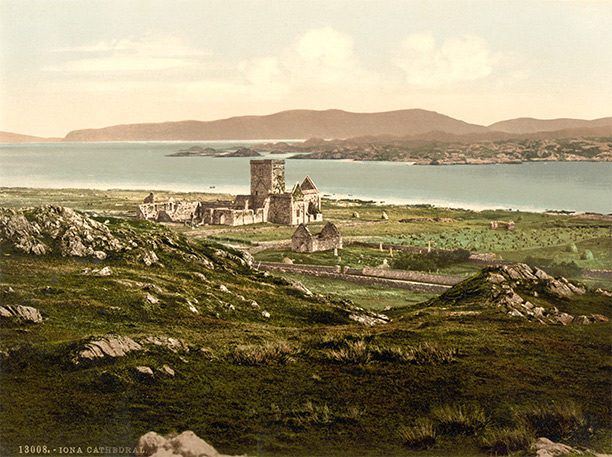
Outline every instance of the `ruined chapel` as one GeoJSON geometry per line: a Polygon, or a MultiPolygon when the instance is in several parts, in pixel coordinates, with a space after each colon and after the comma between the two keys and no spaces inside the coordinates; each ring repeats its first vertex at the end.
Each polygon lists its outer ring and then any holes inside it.
{"type": "Polygon", "coordinates": [[[171,200],[167,202],[154,203],[152,196],[148,197],[148,201],[138,206],[137,213],[138,218],[166,222],[188,222],[195,225],[207,224],[235,226],[266,222],[290,225],[322,221],[320,192],[308,175],[301,183],[296,183],[289,192],[285,187],[285,161],[280,159],[250,160],[250,171],[251,179],[249,195],[238,195],[234,200],[207,202],[200,201],[178,202],[171,200]]]}

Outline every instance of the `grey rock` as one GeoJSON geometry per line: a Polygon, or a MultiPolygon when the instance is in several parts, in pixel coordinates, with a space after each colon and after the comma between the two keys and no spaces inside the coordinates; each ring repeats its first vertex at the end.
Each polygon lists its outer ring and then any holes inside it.
{"type": "Polygon", "coordinates": [[[93,256],[98,259],[100,260],[104,260],[107,258],[107,254],[103,251],[94,251],[93,256]]]}
{"type": "Polygon", "coordinates": [[[363,325],[368,326],[372,326],[384,324],[388,323],[389,319],[385,316],[375,314],[353,314],[349,315],[349,319],[353,320],[363,325]]]}
{"type": "Polygon", "coordinates": [[[488,281],[493,283],[496,284],[500,284],[506,281],[506,278],[503,276],[499,274],[495,273],[489,273],[488,281]]]}
{"type": "Polygon", "coordinates": [[[145,296],[145,302],[149,304],[155,304],[159,303],[160,300],[154,296],[148,293],[146,293],[145,296]]]}
{"type": "Polygon", "coordinates": [[[146,266],[150,266],[159,262],[159,258],[153,250],[142,248],[137,251],[137,259],[144,263],[146,266]]]}
{"type": "Polygon", "coordinates": [[[546,287],[546,291],[553,295],[555,295],[561,298],[571,298],[574,294],[568,285],[564,282],[560,280],[552,279],[554,280],[549,281],[546,287]]]}
{"type": "Polygon", "coordinates": [[[41,255],[53,252],[52,248],[43,241],[48,237],[59,241],[55,252],[65,256],[74,256],[83,257],[93,255],[97,252],[109,252],[122,250],[126,247],[113,236],[107,226],[65,207],[50,205],[43,205],[39,207],[24,208],[17,210],[0,209],[0,237],[11,242],[16,250],[30,254],[41,255]]]}
{"type": "Polygon", "coordinates": [[[555,443],[548,439],[544,437],[539,437],[535,443],[536,457],[555,457],[560,455],[571,454],[583,455],[583,452],[566,445],[559,443],[555,443]]]}
{"type": "Polygon", "coordinates": [[[77,352],[76,356],[72,361],[77,364],[85,360],[92,360],[107,357],[120,357],[125,356],[129,352],[141,350],[142,346],[130,338],[125,336],[113,335],[107,335],[90,340],[84,345],[83,349],[77,352]]]}
{"type": "Polygon", "coordinates": [[[175,375],[175,371],[167,365],[163,365],[160,369],[160,371],[170,376],[174,377],[175,375]]]}
{"type": "Polygon", "coordinates": [[[113,274],[112,270],[108,265],[100,270],[95,272],[95,275],[100,277],[104,277],[109,276],[113,274]]]}
{"type": "Polygon", "coordinates": [[[153,376],[153,371],[150,367],[146,366],[136,366],[135,368],[138,374],[148,376],[153,376]]]}
{"type": "Polygon", "coordinates": [[[164,347],[170,350],[175,353],[177,353],[180,351],[189,352],[189,347],[181,340],[176,338],[164,336],[151,336],[139,341],[143,345],[151,345],[155,346],[164,347]]]}
{"type": "Polygon", "coordinates": [[[580,315],[579,316],[575,316],[575,317],[571,323],[573,325],[587,325],[591,324],[595,322],[595,320],[592,316],[580,315]]]}
{"type": "Polygon", "coordinates": [[[220,454],[210,445],[200,438],[193,431],[186,431],[178,435],[172,434],[162,437],[158,434],[154,432],[150,432],[141,437],[136,448],[136,456],[141,457],[227,457],[220,454]]]}
{"type": "Polygon", "coordinates": [[[0,317],[10,319],[36,323],[42,323],[43,319],[38,309],[32,307],[20,305],[14,306],[6,305],[4,306],[0,306],[0,317]]]}
{"type": "Polygon", "coordinates": [[[560,323],[564,325],[569,325],[573,322],[574,318],[574,317],[566,313],[560,313],[558,314],[553,316],[553,319],[560,323]]]}

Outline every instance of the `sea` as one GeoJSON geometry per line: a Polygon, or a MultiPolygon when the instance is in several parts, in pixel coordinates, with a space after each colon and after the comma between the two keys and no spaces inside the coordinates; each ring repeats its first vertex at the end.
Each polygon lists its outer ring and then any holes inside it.
{"type": "MultiPolygon", "coordinates": [[[[547,211],[562,211],[612,213],[612,162],[531,162],[518,164],[427,166],[406,163],[339,160],[289,159],[294,153],[263,154],[262,158],[286,159],[286,183],[289,188],[309,175],[325,197],[340,199],[346,198],[396,204],[424,204],[436,206],[479,210],[488,209],[508,209],[540,212],[547,211]]],[[[209,157],[170,157],[166,155],[197,146],[224,151],[230,151],[276,140],[246,141],[49,143],[0,144],[0,186],[10,187],[162,190],[181,192],[190,191],[238,194],[247,194],[250,190],[250,157],[231,158],[209,157]]]]}

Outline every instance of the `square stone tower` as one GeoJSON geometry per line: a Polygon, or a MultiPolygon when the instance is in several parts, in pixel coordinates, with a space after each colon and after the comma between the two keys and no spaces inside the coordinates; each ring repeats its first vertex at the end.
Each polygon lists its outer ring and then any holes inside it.
{"type": "Polygon", "coordinates": [[[250,160],[251,174],[251,196],[256,197],[266,197],[270,194],[281,194],[285,192],[285,161],[281,159],[267,159],[263,160],[250,160]]]}

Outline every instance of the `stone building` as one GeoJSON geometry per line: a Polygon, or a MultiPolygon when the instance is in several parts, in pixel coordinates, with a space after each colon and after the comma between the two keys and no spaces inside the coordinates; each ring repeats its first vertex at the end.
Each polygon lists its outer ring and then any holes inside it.
{"type": "Polygon", "coordinates": [[[200,202],[184,202],[144,203],[137,208],[137,216],[142,219],[177,222],[188,222],[195,224],[228,225],[233,226],[267,222],[291,225],[322,221],[320,192],[308,176],[300,183],[296,183],[289,192],[285,187],[285,161],[277,159],[250,160],[251,182],[249,195],[240,195],[230,201],[200,202]]]}
{"type": "Polygon", "coordinates": [[[313,235],[305,224],[301,223],[293,234],[291,241],[291,249],[295,252],[312,252],[336,249],[343,249],[342,237],[337,227],[329,221],[318,235],[313,235]]]}
{"type": "Polygon", "coordinates": [[[515,229],[515,225],[514,221],[490,221],[490,227],[491,229],[504,228],[509,231],[513,231],[515,229]]]}

